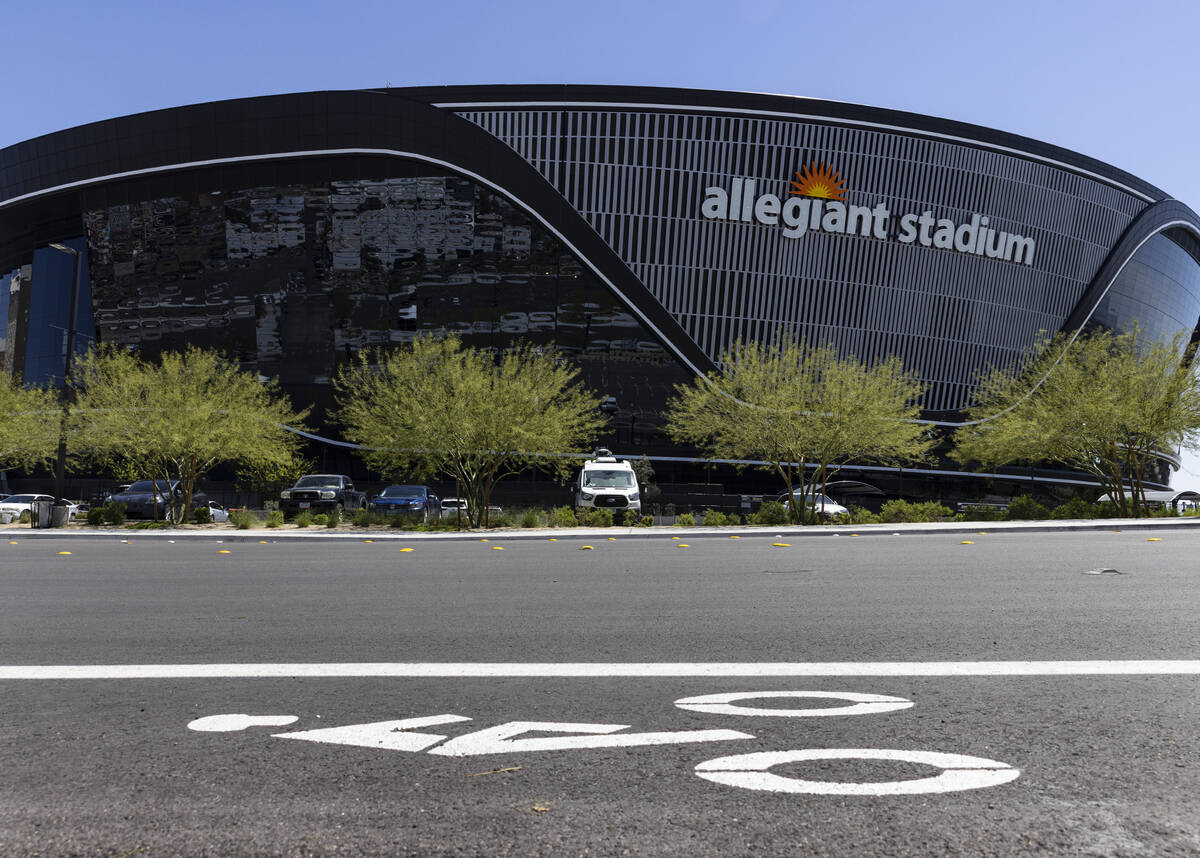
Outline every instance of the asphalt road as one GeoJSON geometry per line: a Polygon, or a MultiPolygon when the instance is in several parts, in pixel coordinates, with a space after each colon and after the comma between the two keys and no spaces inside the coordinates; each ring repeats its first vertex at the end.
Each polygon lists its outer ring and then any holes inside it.
{"type": "Polygon", "coordinates": [[[683,538],[428,542],[252,543],[24,539],[0,549],[0,855],[1030,855],[1155,856],[1200,854],[1200,673],[1200,532],[1152,532],[916,535],[820,538],[683,538]]]}

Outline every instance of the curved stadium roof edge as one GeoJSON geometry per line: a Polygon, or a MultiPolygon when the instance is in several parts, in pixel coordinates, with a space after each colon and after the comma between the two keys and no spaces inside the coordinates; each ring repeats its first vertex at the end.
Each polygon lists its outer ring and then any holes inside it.
{"type": "MultiPolygon", "coordinates": [[[[1165,191],[1136,176],[1107,163],[1072,150],[1016,134],[974,124],[911,112],[803,96],[683,88],[572,84],[498,85],[463,85],[344,90],[321,90],[227,99],[157,109],[97,121],[44,134],[0,149],[0,206],[11,198],[9,168],[26,160],[23,149],[77,132],[92,131],[180,111],[219,108],[227,109],[305,97],[348,96],[355,93],[407,99],[441,109],[497,109],[544,106],[610,106],[616,108],[666,110],[675,107],[719,113],[817,119],[821,121],[892,130],[1000,150],[1065,167],[1119,186],[1151,202],[1172,198],[1165,191]]],[[[53,191],[52,185],[38,190],[53,191]]]]}

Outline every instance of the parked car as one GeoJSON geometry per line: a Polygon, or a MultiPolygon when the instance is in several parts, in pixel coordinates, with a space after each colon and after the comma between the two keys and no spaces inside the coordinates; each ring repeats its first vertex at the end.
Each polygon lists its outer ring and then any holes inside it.
{"type": "Polygon", "coordinates": [[[311,474],[300,477],[294,486],[281,492],[279,507],[286,515],[291,516],[303,511],[327,512],[336,509],[340,511],[352,511],[366,508],[366,493],[356,490],[350,477],[344,475],[328,474],[311,474]]]}
{"type": "Polygon", "coordinates": [[[596,451],[594,458],[585,461],[578,477],[575,489],[575,504],[582,508],[607,508],[623,514],[627,511],[640,517],[641,508],[640,491],[636,475],[629,461],[616,458],[609,450],[602,448],[596,451]]]}
{"type": "Polygon", "coordinates": [[[210,500],[206,505],[210,513],[212,522],[216,523],[229,522],[229,512],[220,504],[215,501],[210,500]]]}
{"type": "Polygon", "coordinates": [[[384,488],[381,493],[368,503],[368,510],[385,514],[404,513],[420,516],[425,523],[439,519],[442,512],[442,500],[427,487],[422,485],[394,485],[384,488]]]}
{"type": "MultiPolygon", "coordinates": [[[[814,510],[823,520],[829,520],[840,515],[849,515],[849,509],[823,494],[811,495],[805,495],[798,491],[793,492],[798,507],[807,500],[810,508],[814,510]]],[[[786,506],[788,505],[788,495],[785,491],[775,499],[786,506]]]]}
{"type": "MultiPolygon", "coordinates": [[[[32,516],[32,504],[36,501],[44,501],[53,502],[55,497],[44,494],[19,494],[5,497],[0,503],[0,517],[6,514],[10,515],[12,521],[16,521],[20,516],[22,512],[29,512],[32,516]]],[[[65,502],[69,505],[68,520],[73,519],[78,512],[78,504],[69,500],[65,502]]]]}
{"type": "MultiPolygon", "coordinates": [[[[139,480],[129,485],[129,487],[110,496],[108,502],[125,504],[126,515],[131,518],[164,518],[170,506],[185,503],[185,493],[179,481],[160,480],[139,480]]],[[[192,493],[192,509],[208,504],[208,497],[203,491],[197,490],[192,493]]]]}
{"type": "Polygon", "coordinates": [[[456,519],[460,514],[463,519],[467,518],[468,503],[465,498],[451,497],[441,499],[441,513],[444,518],[456,519]]]}

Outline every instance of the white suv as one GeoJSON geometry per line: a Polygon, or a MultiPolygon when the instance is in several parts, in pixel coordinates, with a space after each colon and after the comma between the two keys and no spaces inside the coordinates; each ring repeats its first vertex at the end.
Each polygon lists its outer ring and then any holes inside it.
{"type": "Polygon", "coordinates": [[[641,506],[639,487],[636,476],[629,462],[617,459],[606,449],[596,450],[595,459],[586,460],[579,475],[576,490],[576,506],[587,508],[601,508],[624,512],[629,511],[640,516],[641,506]]]}

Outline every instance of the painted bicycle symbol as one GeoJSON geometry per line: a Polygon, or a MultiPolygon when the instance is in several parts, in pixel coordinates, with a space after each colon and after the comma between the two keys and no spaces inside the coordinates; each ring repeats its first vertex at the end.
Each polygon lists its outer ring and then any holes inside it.
{"type": "MultiPolygon", "coordinates": [[[[694,773],[707,781],[738,788],[798,794],[888,796],[954,792],[996,786],[1016,780],[1021,770],[1005,763],[980,757],[936,751],[866,748],[811,748],[794,750],[752,752],[710,759],[695,766],[694,773]],[[929,777],[890,781],[852,782],[810,780],[773,773],[777,766],[823,760],[893,761],[920,764],[941,770],[929,777]]],[[[537,721],[512,721],[452,737],[426,729],[473,720],[453,713],[272,734],[278,738],[452,757],[711,742],[755,740],[754,734],[729,729],[645,732],[625,732],[631,725],[537,721]]],[[[688,697],[673,701],[678,708],[712,715],[769,718],[837,717],[888,713],[913,707],[913,701],[888,695],[822,691],[767,691],[722,693],[688,697]],[[843,705],[827,706],[798,705],[799,701],[836,700],[843,705]],[[776,708],[742,705],[749,701],[773,701],[776,708]],[[778,708],[783,701],[790,701],[792,708],[778,708]]],[[[284,727],[300,720],[295,716],[224,714],[198,718],[187,725],[192,731],[227,732],[257,727],[284,727]]]]}

